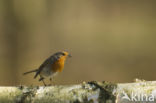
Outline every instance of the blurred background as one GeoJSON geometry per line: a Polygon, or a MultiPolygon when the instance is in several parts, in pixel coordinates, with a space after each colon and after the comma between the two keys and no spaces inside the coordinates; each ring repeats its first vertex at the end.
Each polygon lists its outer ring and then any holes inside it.
{"type": "Polygon", "coordinates": [[[64,71],[58,75],[53,80],[53,84],[69,84],[80,83],[84,81],[90,81],[94,80],[99,81],[122,82],[131,82],[136,78],[148,80],[155,80],[156,64],[156,0],[90,0],[0,0],[0,86],[7,85],[43,85],[37,80],[33,79],[34,73],[24,76],[23,77],[22,73],[39,67],[44,60],[55,52],[65,50],[71,53],[73,57],[67,60],[66,62],[64,71]]]}

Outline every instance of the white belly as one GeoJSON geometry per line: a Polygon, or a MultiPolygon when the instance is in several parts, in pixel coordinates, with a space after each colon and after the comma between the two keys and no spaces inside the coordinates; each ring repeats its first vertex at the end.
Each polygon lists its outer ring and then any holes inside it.
{"type": "Polygon", "coordinates": [[[52,77],[54,73],[48,68],[44,67],[46,68],[43,68],[43,69],[40,74],[42,75],[40,76],[47,77],[52,77]]]}

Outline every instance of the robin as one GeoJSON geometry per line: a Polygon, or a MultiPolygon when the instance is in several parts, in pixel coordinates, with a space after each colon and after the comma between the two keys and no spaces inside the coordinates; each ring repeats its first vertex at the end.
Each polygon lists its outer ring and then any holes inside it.
{"type": "Polygon", "coordinates": [[[31,73],[36,72],[35,76],[33,77],[36,78],[37,76],[41,76],[40,77],[39,81],[42,81],[45,86],[47,85],[45,84],[44,80],[47,76],[48,77],[50,78],[50,82],[52,81],[52,77],[58,73],[58,72],[62,72],[62,71],[64,68],[64,64],[67,57],[71,57],[71,56],[68,52],[64,51],[60,52],[58,52],[54,54],[48,58],[41,64],[39,68],[31,71],[25,72],[24,75],[31,73]]]}

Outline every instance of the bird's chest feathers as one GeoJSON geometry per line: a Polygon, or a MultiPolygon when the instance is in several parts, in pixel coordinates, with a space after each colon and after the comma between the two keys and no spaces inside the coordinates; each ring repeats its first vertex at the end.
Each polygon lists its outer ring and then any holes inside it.
{"type": "Polygon", "coordinates": [[[65,57],[61,57],[60,59],[55,62],[52,66],[52,71],[55,72],[61,72],[62,71],[64,67],[64,63],[66,58],[65,57]]]}

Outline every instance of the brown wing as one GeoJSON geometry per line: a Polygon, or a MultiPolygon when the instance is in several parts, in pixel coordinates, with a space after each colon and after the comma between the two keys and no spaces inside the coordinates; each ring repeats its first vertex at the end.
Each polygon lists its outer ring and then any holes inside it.
{"type": "Polygon", "coordinates": [[[34,77],[35,79],[37,77],[45,66],[50,64],[51,65],[60,58],[59,57],[58,55],[54,55],[50,57],[43,62],[36,73],[34,77]]]}

